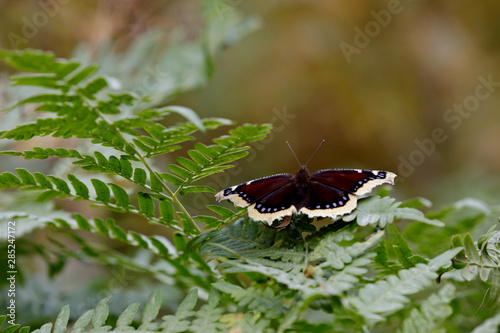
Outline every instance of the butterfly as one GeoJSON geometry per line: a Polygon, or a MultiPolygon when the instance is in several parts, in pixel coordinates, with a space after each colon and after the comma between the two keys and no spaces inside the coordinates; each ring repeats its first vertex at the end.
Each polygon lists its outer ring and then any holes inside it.
{"type": "Polygon", "coordinates": [[[322,217],[334,218],[352,212],[357,205],[357,196],[369,193],[375,187],[385,183],[393,185],[396,174],[386,171],[355,169],[325,169],[310,174],[306,166],[322,144],[324,139],[306,164],[301,165],[292,149],[292,152],[301,167],[295,175],[286,173],[273,175],[257,179],[227,188],[216,194],[216,201],[229,200],[235,205],[241,207],[247,207],[248,214],[253,220],[265,222],[271,227],[274,220],[285,218],[279,227],[285,227],[290,221],[290,217],[294,214],[304,214],[311,218],[322,217]]]}

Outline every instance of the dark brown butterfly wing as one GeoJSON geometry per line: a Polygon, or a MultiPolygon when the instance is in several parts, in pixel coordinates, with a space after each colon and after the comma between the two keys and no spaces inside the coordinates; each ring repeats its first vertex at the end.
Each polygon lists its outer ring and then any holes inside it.
{"type": "Polygon", "coordinates": [[[322,184],[338,188],[356,195],[360,195],[368,193],[375,187],[385,183],[394,184],[394,178],[397,176],[392,172],[372,170],[352,169],[329,169],[327,170],[322,170],[312,173],[310,181],[313,182],[318,182],[322,184]]]}

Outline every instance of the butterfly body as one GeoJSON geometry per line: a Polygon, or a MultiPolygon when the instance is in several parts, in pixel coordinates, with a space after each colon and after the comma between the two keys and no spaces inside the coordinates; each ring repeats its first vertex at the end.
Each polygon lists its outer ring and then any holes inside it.
{"type": "Polygon", "coordinates": [[[274,220],[295,214],[305,214],[311,217],[328,217],[333,218],[350,212],[356,207],[358,195],[369,193],[375,187],[385,183],[394,184],[395,174],[390,172],[355,169],[331,169],[321,170],[310,174],[306,167],[302,166],[295,175],[284,173],[261,178],[224,189],[216,194],[217,202],[227,199],[233,202],[238,207],[248,207],[248,213],[251,218],[258,221],[263,221],[271,225],[274,220]]]}

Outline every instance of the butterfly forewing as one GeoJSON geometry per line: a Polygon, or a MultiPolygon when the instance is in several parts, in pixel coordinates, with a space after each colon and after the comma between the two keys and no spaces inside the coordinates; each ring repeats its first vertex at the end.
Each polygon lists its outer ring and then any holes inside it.
{"type": "Polygon", "coordinates": [[[375,187],[385,183],[394,184],[394,179],[396,175],[392,172],[371,170],[351,169],[330,169],[326,170],[322,170],[315,172],[311,175],[311,181],[313,181],[338,188],[342,190],[347,191],[356,195],[360,195],[368,193],[375,187]]]}
{"type": "Polygon", "coordinates": [[[294,176],[290,174],[280,174],[257,179],[249,182],[240,184],[223,190],[216,194],[217,203],[221,200],[228,199],[232,201],[236,206],[245,207],[266,196],[268,196],[288,184],[293,183],[294,176]]]}

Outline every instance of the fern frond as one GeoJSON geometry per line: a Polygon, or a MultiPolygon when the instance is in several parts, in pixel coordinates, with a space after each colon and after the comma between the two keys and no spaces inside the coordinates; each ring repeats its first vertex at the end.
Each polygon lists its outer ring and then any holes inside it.
{"type": "Polygon", "coordinates": [[[185,319],[193,316],[194,312],[193,310],[196,304],[198,297],[198,289],[194,288],[189,291],[189,292],[183,301],[182,301],[174,315],[167,315],[162,317],[163,322],[160,326],[164,330],[161,332],[168,333],[172,333],[185,332],[190,325],[190,321],[185,319]]]}
{"type": "Polygon", "coordinates": [[[283,304],[284,300],[283,297],[276,296],[271,288],[267,287],[264,289],[260,289],[252,287],[245,289],[222,280],[213,284],[213,287],[224,293],[231,295],[232,299],[236,301],[239,307],[241,312],[261,313],[265,316],[272,319],[278,317],[286,312],[287,308],[283,304]]]}
{"type": "Polygon", "coordinates": [[[220,322],[224,309],[218,306],[220,298],[220,293],[216,288],[212,288],[208,297],[207,304],[203,305],[199,310],[195,312],[195,318],[191,324],[190,330],[194,332],[204,332],[211,333],[226,332],[226,326],[224,323],[220,322]]]}
{"type": "Polygon", "coordinates": [[[173,206],[171,200],[166,196],[159,196],[143,192],[138,193],[139,208],[129,204],[130,198],[126,191],[121,187],[112,183],[107,184],[98,179],[91,179],[94,194],[91,198],[89,187],[78,179],[76,176],[69,174],[67,179],[70,181],[72,189],[66,181],[60,178],[52,176],[46,176],[40,173],[31,173],[24,169],[16,169],[17,176],[9,172],[0,173],[0,189],[16,187],[25,190],[43,190],[36,200],[42,202],[58,197],[64,198],[83,199],[97,205],[104,206],[118,212],[129,212],[147,217],[151,222],[167,225],[171,227],[177,228],[178,222],[174,221],[173,206]],[[161,215],[158,219],[155,214],[155,210],[156,204],[161,215]],[[113,193],[113,203],[111,193],[113,193]]]}
{"type": "Polygon", "coordinates": [[[429,261],[427,265],[423,264],[419,264],[409,269],[399,271],[398,276],[390,276],[385,279],[366,285],[360,289],[357,296],[351,296],[344,299],[344,305],[360,314],[365,318],[366,322],[372,325],[378,322],[385,320],[385,316],[402,308],[409,300],[406,295],[414,294],[424,289],[436,279],[438,275],[436,272],[439,268],[449,265],[452,259],[461,249],[459,248],[450,250],[429,261]]]}
{"type": "Polygon", "coordinates": [[[500,314],[497,314],[492,317],[486,320],[482,323],[474,328],[474,330],[470,333],[497,333],[500,326],[500,314]]]}
{"type": "Polygon", "coordinates": [[[187,152],[191,160],[184,158],[177,160],[180,165],[170,165],[169,168],[174,173],[172,182],[181,187],[181,189],[195,181],[222,171],[233,166],[226,164],[242,158],[248,154],[245,150],[249,149],[245,144],[263,139],[271,130],[271,125],[253,125],[247,124],[230,131],[230,135],[226,135],[212,140],[217,144],[208,146],[198,142],[194,146],[195,149],[187,152]]]}
{"type": "Polygon", "coordinates": [[[453,299],[455,295],[455,287],[450,284],[446,284],[436,293],[428,297],[419,307],[419,309],[412,309],[409,316],[404,319],[401,330],[395,331],[398,333],[411,333],[426,332],[445,333],[446,329],[441,326],[442,322],[453,313],[453,309],[449,304],[453,299]]]}
{"type": "Polygon", "coordinates": [[[437,220],[432,220],[425,217],[422,212],[416,209],[407,207],[399,207],[402,202],[395,202],[395,198],[385,197],[381,198],[376,196],[360,201],[356,209],[351,213],[342,217],[342,220],[349,222],[355,220],[358,225],[363,226],[372,225],[376,224],[383,228],[395,220],[406,219],[417,221],[436,226],[444,226],[444,224],[437,220]]]}
{"type": "Polygon", "coordinates": [[[36,218],[45,223],[60,228],[65,228],[75,230],[80,230],[103,235],[108,237],[136,247],[141,247],[164,257],[175,257],[176,253],[175,248],[169,240],[161,236],[148,236],[132,231],[127,231],[117,225],[114,220],[110,219],[105,220],[97,218],[90,220],[79,214],[74,214],[74,219],[64,219],[60,218],[52,219],[46,219],[42,217],[34,216],[30,216],[30,218],[36,218]]]}

